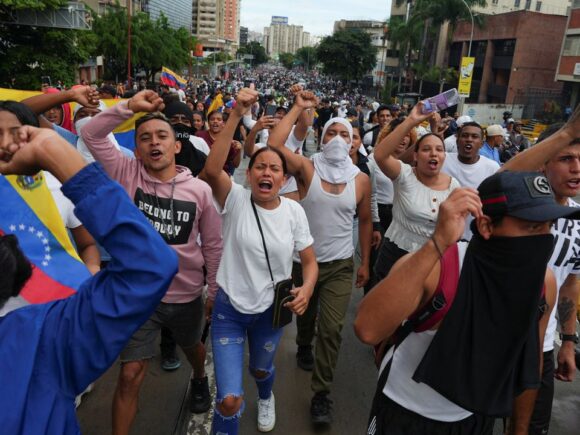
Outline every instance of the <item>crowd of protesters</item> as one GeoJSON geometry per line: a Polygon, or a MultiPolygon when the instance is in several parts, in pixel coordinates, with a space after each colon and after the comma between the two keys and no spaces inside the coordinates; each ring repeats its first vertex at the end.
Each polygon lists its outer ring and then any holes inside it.
{"type": "Polygon", "coordinates": [[[93,275],[70,299],[21,308],[11,304],[32,272],[13,235],[0,235],[0,379],[2,383],[0,423],[10,433],[75,433],[74,400],[119,357],[121,369],[113,401],[113,434],[128,434],[137,413],[140,389],[161,333],[162,368],[169,371],[180,368],[176,345],[182,349],[192,369],[189,409],[196,414],[213,410],[213,434],[237,434],[246,401],[242,387],[245,342],[249,348],[249,369],[258,389],[258,431],[270,432],[276,425],[276,403],[272,390],[276,372],[273,361],[286,323],[296,314],[296,364],[312,374],[310,414],[313,425],[332,425],[333,402],[344,398],[331,395],[352,288],[365,288],[354,326],[358,338],[375,348],[379,379],[366,432],[370,434],[492,434],[495,417],[505,417],[507,434],[543,434],[549,430],[555,379],[571,382],[576,372],[576,303],[579,297],[577,252],[580,206],[572,200],[580,191],[580,109],[564,123],[550,126],[533,147],[509,112],[503,113],[504,124],[484,127],[467,115],[427,112],[422,101],[414,105],[382,104],[365,97],[360,89],[314,73],[304,74],[266,67],[223,79],[190,81],[186,87],[111,84],[94,87],[82,84],[66,89],[49,88],[21,102],[0,101],[0,174],[27,174],[42,169],[51,174],[54,198],[83,260],[93,275]],[[205,366],[207,348],[202,337],[209,324],[218,394],[211,398],[205,366]],[[133,151],[117,143],[113,131],[136,115],[133,151]],[[245,157],[249,159],[245,185],[236,184],[233,176],[245,157]],[[559,328],[562,344],[554,356],[554,339],[559,328]],[[304,147],[308,134],[315,136],[315,149],[304,147]],[[101,219],[99,210],[114,209],[111,219],[101,219]]]}

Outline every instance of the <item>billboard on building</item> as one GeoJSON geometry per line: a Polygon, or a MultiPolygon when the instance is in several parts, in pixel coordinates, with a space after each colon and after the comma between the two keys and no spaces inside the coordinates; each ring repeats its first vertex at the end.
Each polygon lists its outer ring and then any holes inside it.
{"type": "Polygon", "coordinates": [[[272,16],[271,24],[273,25],[276,24],[283,24],[287,25],[288,23],[288,17],[278,16],[272,16]]]}

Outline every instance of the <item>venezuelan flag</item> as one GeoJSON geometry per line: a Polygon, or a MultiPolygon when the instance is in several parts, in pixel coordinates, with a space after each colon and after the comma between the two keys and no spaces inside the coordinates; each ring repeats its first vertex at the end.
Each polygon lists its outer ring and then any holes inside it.
{"type": "Polygon", "coordinates": [[[19,295],[29,303],[42,303],[67,297],[75,293],[81,283],[90,277],[90,273],[78,256],[69,237],[45,180],[44,176],[42,171],[34,176],[0,176],[0,234],[13,234],[18,238],[19,244],[33,266],[33,275],[19,295]]]}
{"type": "Polygon", "coordinates": [[[207,113],[209,114],[217,110],[219,110],[224,106],[222,93],[216,95],[209,108],[207,113]]]}
{"type": "MultiPolygon", "coordinates": [[[[134,135],[134,124],[136,120],[144,114],[137,114],[117,127],[113,132],[119,145],[132,151],[135,147],[134,135]]],[[[0,88],[0,101],[6,100],[19,101],[42,93],[37,91],[28,91],[0,88]]],[[[102,101],[109,107],[110,107],[124,100],[120,99],[106,99],[102,101]]],[[[71,110],[71,117],[72,115],[72,111],[76,105],[76,103],[70,104],[71,110]]]]}
{"type": "Polygon", "coordinates": [[[182,77],[166,67],[162,67],[162,71],[160,81],[164,84],[173,87],[178,86],[183,89],[185,89],[187,85],[187,81],[182,77]]]}

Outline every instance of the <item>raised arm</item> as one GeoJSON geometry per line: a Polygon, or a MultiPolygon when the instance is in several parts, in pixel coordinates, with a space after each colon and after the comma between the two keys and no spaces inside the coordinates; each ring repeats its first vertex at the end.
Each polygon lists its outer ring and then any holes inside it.
{"type": "Polygon", "coordinates": [[[235,109],[230,115],[222,131],[215,140],[207,159],[204,168],[198,177],[205,181],[211,186],[215,200],[223,208],[232,186],[232,182],[230,178],[222,169],[227,159],[234,134],[238,124],[243,115],[246,111],[258,98],[258,94],[255,90],[244,88],[238,94],[236,98],[237,103],[235,109]]]}
{"type": "Polygon", "coordinates": [[[98,92],[89,86],[81,86],[73,89],[56,93],[46,93],[33,96],[21,101],[24,104],[30,108],[34,113],[38,115],[41,127],[46,128],[53,128],[52,124],[41,115],[45,112],[53,107],[67,103],[75,102],[86,107],[97,108],[99,103],[98,92]]]}
{"type": "Polygon", "coordinates": [[[253,126],[248,134],[244,143],[244,151],[248,156],[252,156],[256,150],[256,137],[259,132],[264,129],[269,129],[275,126],[275,120],[273,116],[263,115],[253,126]]]}
{"type": "Polygon", "coordinates": [[[148,90],[140,92],[130,99],[122,102],[98,114],[82,128],[81,135],[87,147],[96,160],[101,163],[109,175],[116,179],[120,179],[119,174],[128,163],[133,161],[129,157],[125,156],[123,152],[116,148],[113,143],[109,138],[109,135],[116,127],[140,112],[154,112],[163,109],[163,101],[154,91],[148,90]]]}
{"type": "Polygon", "coordinates": [[[307,91],[303,91],[296,95],[294,104],[289,112],[270,133],[268,141],[268,145],[278,149],[284,154],[290,174],[295,176],[305,184],[310,173],[308,169],[313,167],[310,160],[303,156],[294,153],[284,146],[292,128],[303,111],[316,107],[317,103],[317,97],[311,92],[307,91]]]}
{"type": "Polygon", "coordinates": [[[120,186],[112,181],[95,165],[88,166],[77,151],[55,133],[47,129],[24,127],[19,132],[17,142],[0,151],[0,174],[35,174],[40,168],[49,171],[63,184],[62,191],[76,206],[75,213],[94,237],[113,257],[111,265],[85,282],[74,296],[54,303],[47,312],[39,347],[44,358],[52,360],[46,365],[58,367],[53,378],[54,386],[72,397],[101,375],[112,364],[131,336],[151,314],[165,293],[177,270],[176,254],[159,236],[120,186]],[[104,216],[101,210],[115,211],[104,216]]]}
{"type": "Polygon", "coordinates": [[[439,264],[440,254],[459,239],[463,233],[466,216],[470,213],[477,217],[481,216],[481,202],[474,189],[458,188],[441,204],[435,231],[431,239],[419,250],[400,259],[394,266],[388,276],[375,286],[364,298],[360,304],[354,324],[355,332],[360,340],[368,344],[377,344],[392,335],[399,325],[420,306],[424,303],[435,289],[439,274],[439,264]]]}
{"type": "Polygon", "coordinates": [[[374,153],[376,162],[386,176],[393,180],[397,178],[401,170],[401,163],[393,154],[401,142],[409,133],[415,127],[425,120],[431,118],[433,114],[426,114],[420,113],[424,103],[419,102],[413,109],[407,118],[399,125],[379,143],[375,147],[374,153]]]}
{"type": "Polygon", "coordinates": [[[580,139],[580,106],[578,106],[573,114],[565,125],[554,134],[536,145],[518,154],[512,158],[501,167],[499,171],[534,171],[538,170],[549,160],[569,145],[573,141],[580,139]]]}

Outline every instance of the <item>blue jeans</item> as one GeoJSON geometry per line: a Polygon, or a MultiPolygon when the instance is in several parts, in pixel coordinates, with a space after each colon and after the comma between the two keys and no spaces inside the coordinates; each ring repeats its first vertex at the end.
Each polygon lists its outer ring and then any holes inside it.
{"type": "MultiPolygon", "coordinates": [[[[260,398],[269,399],[275,373],[273,362],[276,350],[283,332],[283,328],[272,329],[273,306],[261,314],[246,314],[238,312],[231,304],[229,298],[223,290],[219,288],[215,301],[213,310],[211,334],[217,390],[216,403],[220,403],[228,396],[239,397],[243,396],[242,375],[245,341],[248,340],[249,352],[249,368],[251,373],[258,371],[267,373],[267,376],[260,379],[256,379],[260,398]]],[[[237,417],[241,415],[242,407],[237,417]]]]}

